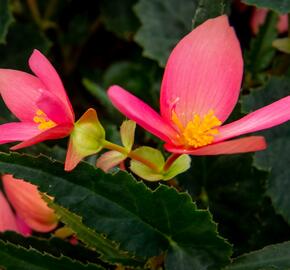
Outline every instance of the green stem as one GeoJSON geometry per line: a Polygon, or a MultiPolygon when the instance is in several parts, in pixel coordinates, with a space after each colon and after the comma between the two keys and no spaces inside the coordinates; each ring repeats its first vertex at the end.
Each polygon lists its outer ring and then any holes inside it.
{"type": "Polygon", "coordinates": [[[129,153],[126,148],[116,144],[110,142],[106,140],[105,141],[103,145],[103,147],[107,149],[114,150],[121,153],[125,155],[128,155],[129,153]]]}
{"type": "Polygon", "coordinates": [[[50,0],[46,7],[45,13],[44,14],[44,18],[45,20],[49,20],[49,19],[53,14],[57,6],[58,2],[58,0],[50,0]]]}
{"type": "Polygon", "coordinates": [[[42,21],[38,6],[37,0],[27,0],[27,4],[29,8],[33,18],[36,24],[40,27],[42,27],[42,21]]]}
{"type": "Polygon", "coordinates": [[[158,172],[159,173],[160,171],[157,165],[150,161],[137,154],[133,151],[131,151],[129,152],[126,148],[116,144],[112,143],[106,140],[103,146],[103,147],[107,149],[114,150],[123,154],[130,158],[138,161],[142,163],[153,170],[154,172],[158,172]]]}

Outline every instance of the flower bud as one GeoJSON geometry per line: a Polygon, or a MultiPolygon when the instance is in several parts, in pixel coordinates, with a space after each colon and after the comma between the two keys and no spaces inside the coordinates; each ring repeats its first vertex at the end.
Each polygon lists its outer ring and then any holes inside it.
{"type": "Polygon", "coordinates": [[[105,131],[98,119],[96,111],[93,109],[88,109],[79,120],[75,123],[74,128],[70,136],[70,140],[65,163],[65,170],[69,171],[75,168],[78,163],[85,157],[99,152],[103,147],[105,140],[105,131]]]}

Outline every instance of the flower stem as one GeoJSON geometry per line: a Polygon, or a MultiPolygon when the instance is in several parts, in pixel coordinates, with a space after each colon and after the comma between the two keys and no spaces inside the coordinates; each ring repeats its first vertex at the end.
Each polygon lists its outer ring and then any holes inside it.
{"type": "Polygon", "coordinates": [[[110,142],[106,140],[105,141],[103,145],[103,147],[107,149],[114,150],[121,153],[125,155],[128,155],[129,153],[126,148],[116,144],[110,142]]]}
{"type": "Polygon", "coordinates": [[[155,172],[160,172],[160,170],[157,165],[141,156],[137,154],[133,151],[128,151],[126,148],[116,144],[110,142],[106,140],[103,146],[103,147],[107,149],[114,150],[123,154],[130,158],[140,162],[141,163],[152,169],[155,172]]]}
{"type": "Polygon", "coordinates": [[[42,23],[41,16],[39,11],[38,4],[36,0],[27,0],[27,4],[30,10],[32,16],[36,24],[41,27],[42,23]]]}

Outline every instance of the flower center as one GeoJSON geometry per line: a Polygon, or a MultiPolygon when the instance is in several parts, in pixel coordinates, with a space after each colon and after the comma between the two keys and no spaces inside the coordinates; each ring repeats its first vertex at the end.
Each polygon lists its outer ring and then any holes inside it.
{"type": "Polygon", "coordinates": [[[56,126],[56,123],[48,118],[47,116],[42,110],[38,109],[36,112],[36,115],[33,117],[33,121],[38,124],[38,129],[43,131],[51,128],[56,126]]]}
{"type": "Polygon", "coordinates": [[[180,136],[179,140],[181,144],[187,147],[193,147],[195,148],[207,145],[212,143],[214,139],[214,135],[220,133],[216,127],[220,126],[222,123],[214,114],[214,110],[209,110],[209,112],[202,117],[198,114],[194,114],[193,119],[187,123],[188,124],[184,127],[173,110],[172,114],[172,119],[173,123],[177,126],[180,131],[180,136]]]}

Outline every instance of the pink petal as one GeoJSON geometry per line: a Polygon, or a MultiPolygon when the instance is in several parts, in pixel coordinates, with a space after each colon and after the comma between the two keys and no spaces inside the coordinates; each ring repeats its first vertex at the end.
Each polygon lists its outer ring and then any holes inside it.
{"type": "Polygon", "coordinates": [[[9,123],[0,125],[0,144],[3,144],[16,141],[24,141],[36,136],[42,132],[37,128],[37,124],[29,122],[12,122],[14,123],[9,123]]]}
{"type": "Polygon", "coordinates": [[[73,170],[84,157],[78,150],[73,143],[73,139],[70,137],[68,145],[68,148],[65,161],[65,165],[64,169],[65,171],[69,171],[73,170]]]}
{"type": "Polygon", "coordinates": [[[16,150],[30,146],[46,140],[50,140],[63,138],[69,135],[73,128],[73,125],[71,124],[65,124],[63,125],[59,125],[55,127],[42,132],[34,137],[31,138],[16,145],[12,147],[11,146],[11,150],[16,150]]]}
{"type": "Polygon", "coordinates": [[[217,117],[222,121],[226,120],[236,104],[239,94],[243,70],[243,63],[240,45],[233,28],[229,24],[227,16],[224,15],[207,21],[196,28],[179,42],[172,52],[167,63],[162,83],[160,100],[161,114],[167,121],[171,121],[172,113],[173,108],[182,124],[185,125],[192,119],[194,114],[204,115],[212,109],[217,117]]]}
{"type": "Polygon", "coordinates": [[[47,91],[41,91],[41,95],[37,101],[37,106],[46,114],[48,118],[58,124],[72,124],[74,123],[74,119],[72,118],[70,113],[65,106],[62,101],[58,98],[52,93],[47,91]]]}
{"type": "Polygon", "coordinates": [[[208,155],[234,154],[240,153],[253,152],[263,150],[266,148],[266,143],[264,137],[258,136],[251,136],[249,137],[241,138],[228,141],[224,141],[219,143],[213,144],[199,148],[195,149],[185,149],[179,148],[175,146],[166,144],[165,147],[167,151],[175,153],[181,153],[195,155],[199,156],[208,155]]]}
{"type": "Polygon", "coordinates": [[[72,107],[65,90],[63,86],[62,82],[58,74],[54,68],[45,56],[35,49],[32,54],[29,60],[29,65],[31,69],[36,75],[43,83],[49,91],[60,99],[65,105],[70,115],[70,118],[74,120],[74,115],[72,107]]]}
{"type": "Polygon", "coordinates": [[[33,121],[33,117],[34,117],[37,110],[36,99],[37,101],[40,95],[39,89],[45,89],[45,87],[40,80],[36,77],[24,72],[15,70],[4,69],[0,69],[0,92],[5,103],[10,110],[16,117],[22,121],[33,121]]]}
{"type": "MultiPolygon", "coordinates": [[[[259,32],[259,28],[263,25],[266,19],[266,17],[268,13],[268,9],[262,8],[261,8],[254,9],[251,19],[250,24],[253,33],[256,34],[259,32]]],[[[283,15],[280,15],[279,18],[277,25],[277,29],[280,34],[288,31],[288,15],[286,14],[283,15]]]]}
{"type": "Polygon", "coordinates": [[[288,15],[286,14],[282,15],[280,15],[279,18],[278,25],[277,23],[277,28],[279,33],[283,33],[288,31],[288,15]]]}
{"type": "Polygon", "coordinates": [[[97,161],[96,166],[97,167],[101,169],[105,172],[107,172],[111,169],[119,164],[127,158],[127,156],[119,152],[115,151],[108,151],[100,156],[97,161]]]}
{"type": "Polygon", "coordinates": [[[259,30],[260,26],[264,24],[268,11],[267,9],[263,8],[255,8],[253,11],[250,22],[250,26],[253,33],[256,34],[260,31],[259,30]]]}
{"type": "Polygon", "coordinates": [[[215,142],[222,141],[234,137],[248,133],[266,129],[270,128],[274,126],[282,124],[290,119],[290,96],[288,96],[275,102],[269,105],[255,111],[238,120],[223,126],[219,128],[219,134],[215,136],[215,142]]]}
{"type": "Polygon", "coordinates": [[[149,106],[145,103],[125,90],[118,86],[111,86],[108,91],[108,95],[113,105],[127,117],[132,120],[151,133],[163,140],[167,142],[173,141],[178,135],[176,131],[168,124],[162,119],[160,115],[149,106]]]}
{"type": "Polygon", "coordinates": [[[0,192],[0,232],[9,231],[14,231],[18,232],[18,228],[16,223],[16,219],[6,199],[1,191],[0,192]]]}
{"type": "Polygon", "coordinates": [[[26,182],[20,179],[16,179],[11,176],[13,175],[2,175],[3,185],[8,198],[11,203],[19,216],[30,228],[36,231],[43,232],[48,232],[54,229],[57,225],[57,219],[52,209],[50,209],[42,199],[38,191],[36,186],[26,182]]]}
{"type": "Polygon", "coordinates": [[[32,234],[32,230],[31,229],[24,221],[21,217],[18,216],[20,215],[16,215],[16,220],[17,226],[19,230],[20,233],[25,236],[30,236],[32,234]]]}

